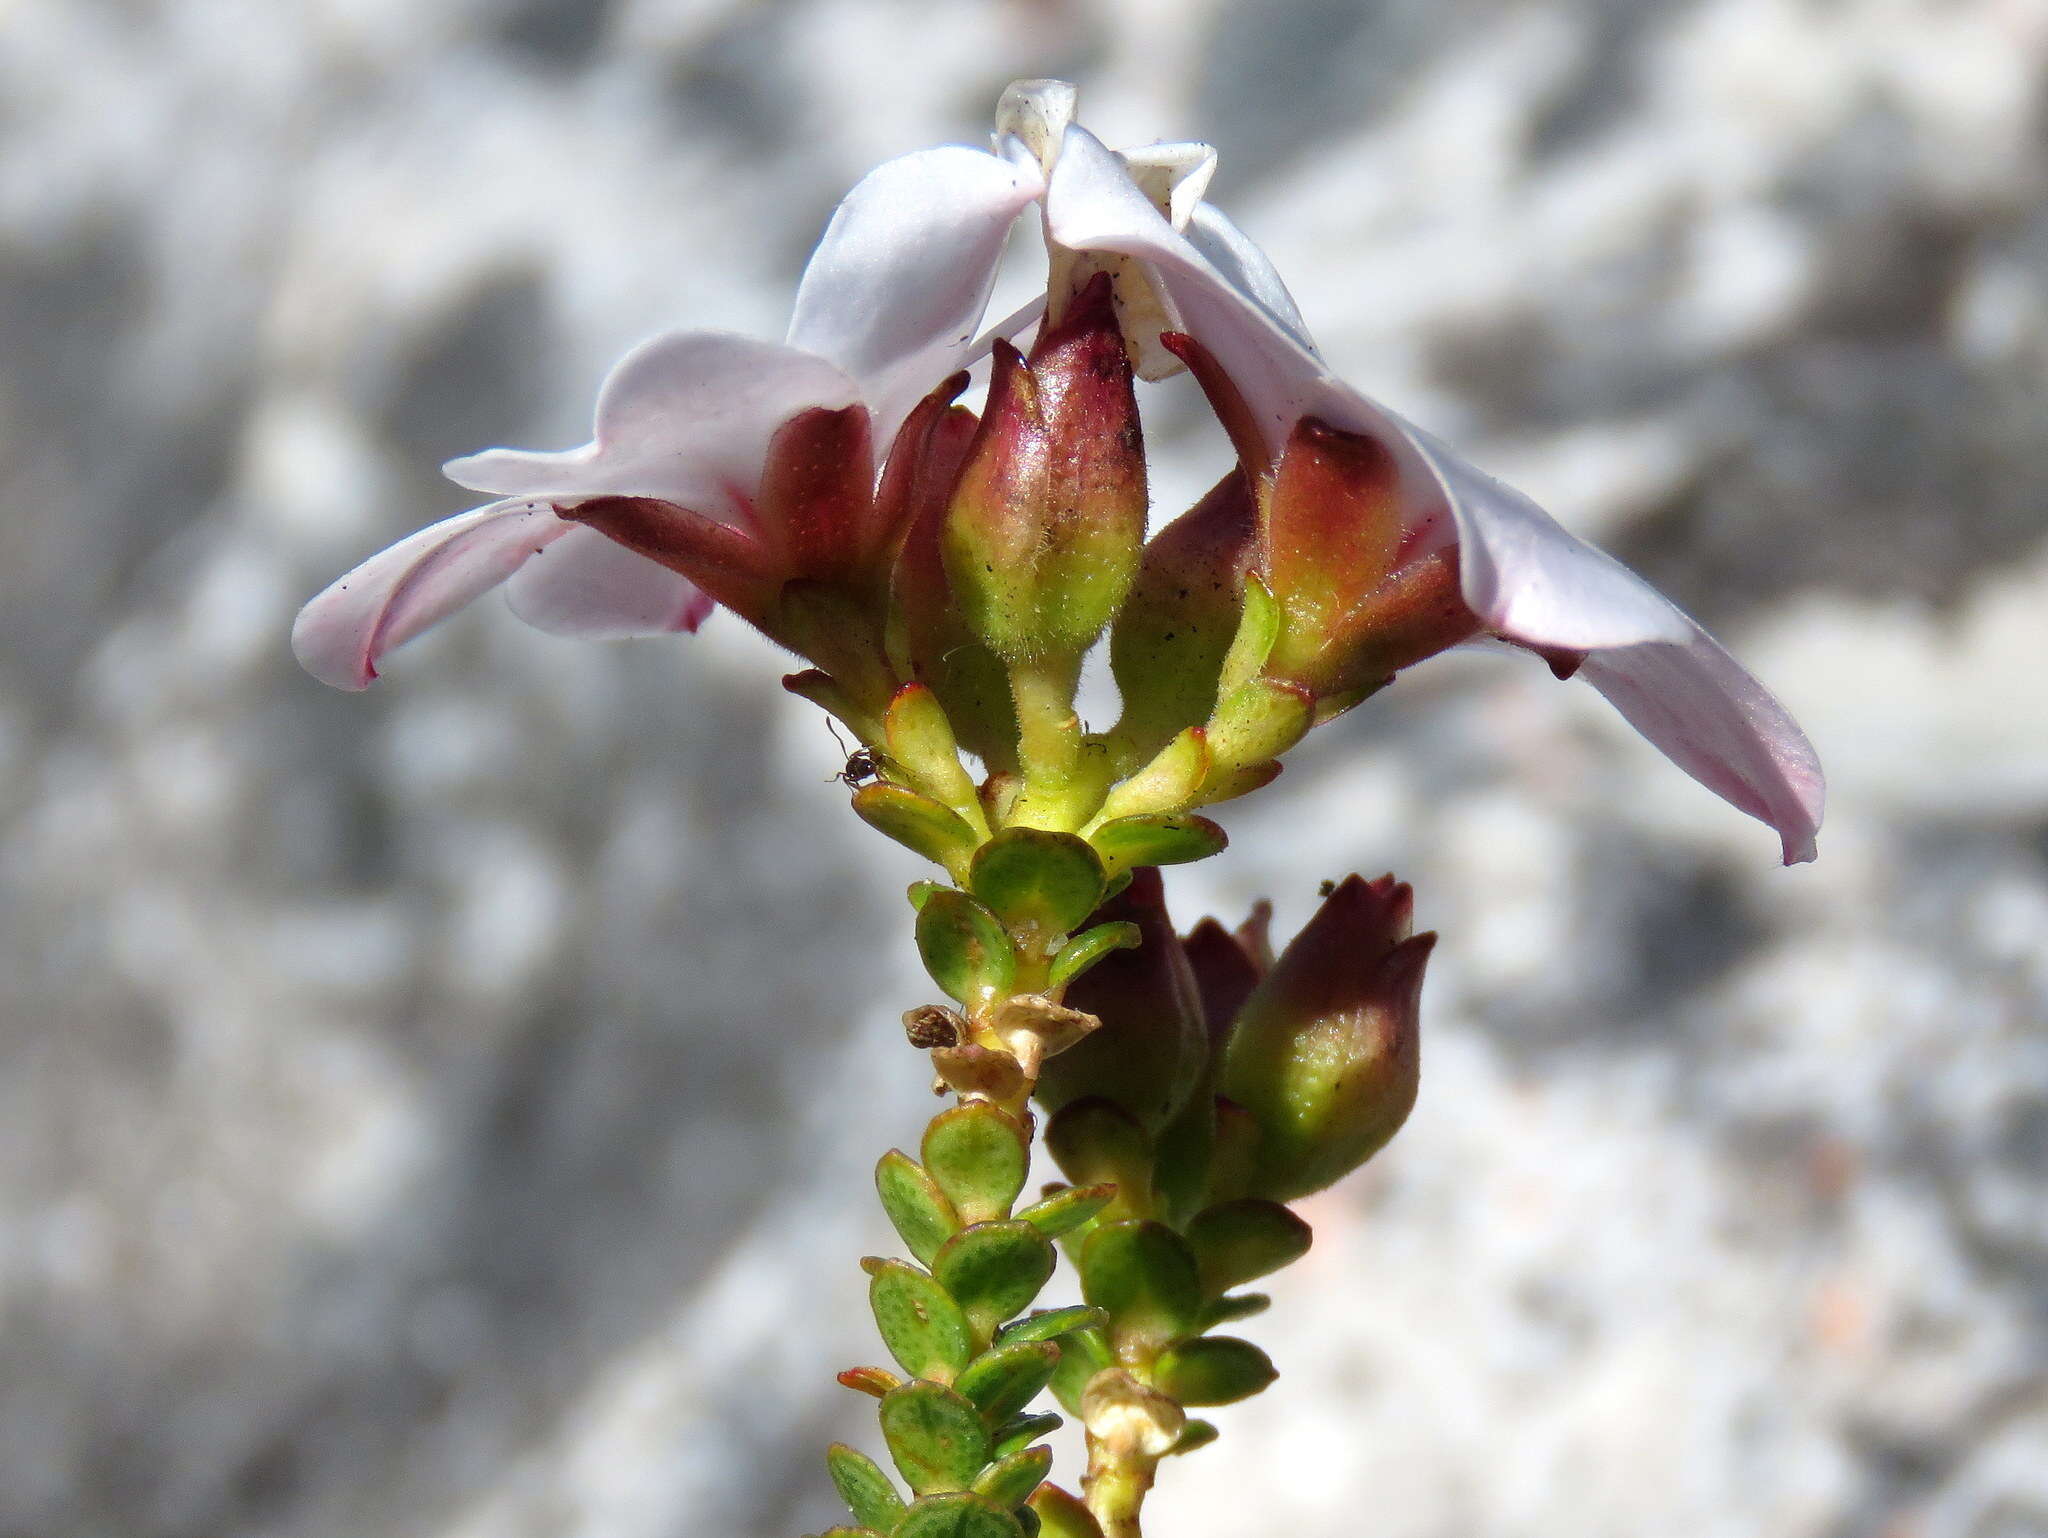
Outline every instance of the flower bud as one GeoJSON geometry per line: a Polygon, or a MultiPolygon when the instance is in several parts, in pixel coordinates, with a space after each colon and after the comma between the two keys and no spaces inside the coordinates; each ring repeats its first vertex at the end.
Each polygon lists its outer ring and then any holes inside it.
{"type": "Polygon", "coordinates": [[[1284,1202],[1322,1189],[1365,1162],[1399,1130],[1416,1098],[1419,1063],[1418,1006],[1424,967],[1436,936],[1411,936],[1412,890],[1388,876],[1369,883],[1354,875],[1339,884],[1246,1000],[1224,1050],[1218,1090],[1250,1115],[1259,1132],[1249,1194],[1284,1202]]]}
{"type": "Polygon", "coordinates": [[[1036,1098],[1051,1112],[1081,1098],[1100,1097],[1123,1109],[1149,1132],[1158,1133],[1184,1107],[1200,1079],[1207,1057],[1201,1002],[1181,944],[1165,911],[1162,883],[1156,869],[1139,868],[1126,890],[1097,910],[1093,920],[1135,922],[1142,938],[1138,946],[1110,953],[1069,984],[1064,1001],[1068,1007],[1100,1018],[1101,1027],[1045,1063],[1036,1098]]]}
{"type": "Polygon", "coordinates": [[[1143,447],[1132,381],[1107,276],[1096,277],[1057,323],[1043,327],[1028,362],[1004,342],[997,342],[987,410],[953,496],[941,538],[945,568],[968,629],[1008,662],[1058,657],[1079,659],[1118,611],[1136,570],[1148,508],[1143,447]]]}

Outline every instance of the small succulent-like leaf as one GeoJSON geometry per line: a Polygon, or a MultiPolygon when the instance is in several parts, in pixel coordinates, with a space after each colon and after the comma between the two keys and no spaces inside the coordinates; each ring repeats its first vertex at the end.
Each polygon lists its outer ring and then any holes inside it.
{"type": "Polygon", "coordinates": [[[1175,1443],[1168,1451],[1170,1455],[1181,1455],[1194,1451],[1215,1441],[1221,1433],[1212,1422],[1199,1419],[1190,1419],[1175,1443]]]}
{"type": "Polygon", "coordinates": [[[1049,1386],[1061,1405],[1072,1415],[1082,1415],[1082,1397],[1090,1380],[1098,1373],[1115,1365],[1115,1357],[1110,1348],[1105,1330],[1090,1326],[1069,1332],[1060,1339],[1061,1359],[1049,1386]]]}
{"type": "Polygon", "coordinates": [[[1197,814],[1141,814],[1104,823],[1089,838],[1105,868],[1113,874],[1142,866],[1159,866],[1195,862],[1221,852],[1229,841],[1221,826],[1197,814]]]}
{"type": "Polygon", "coordinates": [[[1248,1318],[1264,1312],[1272,1304],[1269,1294],[1248,1293],[1220,1298],[1203,1311],[1202,1330],[1207,1331],[1220,1324],[1248,1318]]]}
{"type": "Polygon", "coordinates": [[[1106,877],[1101,861],[1088,843],[1072,834],[1017,827],[1001,830],[974,852],[968,884],[975,896],[1015,929],[1031,928],[1046,936],[1066,934],[1082,923],[1101,901],[1106,877]]]}
{"type": "Polygon", "coordinates": [[[964,1492],[937,1495],[915,1502],[891,1538],[1024,1538],[1024,1530],[1014,1515],[980,1495],[964,1492]]]}
{"type": "Polygon", "coordinates": [[[924,1166],[963,1219],[973,1222],[1008,1218],[1012,1203],[1023,1188],[1028,1173],[1029,1153],[1025,1132],[1015,1119],[988,1102],[972,1102],[944,1111],[929,1124],[922,1143],[924,1166]]]}
{"type": "Polygon", "coordinates": [[[1096,1227],[1082,1247],[1080,1266],[1084,1299],[1110,1312],[1113,1334],[1120,1346],[1130,1342],[1153,1350],[1185,1337],[1199,1327],[1204,1300],[1194,1257],[1185,1240],[1166,1225],[1154,1222],[1124,1221],[1096,1227]]]}
{"type": "Polygon", "coordinates": [[[995,1327],[1027,1307],[1051,1275],[1057,1260],[1049,1240],[1029,1223],[1011,1220],[976,1224],[957,1233],[942,1246],[933,1260],[933,1273],[961,1307],[971,1323],[984,1338],[993,1334],[995,1327]]]}
{"type": "Polygon", "coordinates": [[[1313,1234],[1308,1224],[1277,1202],[1248,1198],[1212,1206],[1197,1214],[1187,1226],[1186,1237],[1195,1254],[1204,1290],[1214,1298],[1231,1288],[1282,1269],[1309,1251],[1313,1234]]]}
{"type": "Polygon", "coordinates": [[[950,1383],[973,1355],[973,1341],[967,1318],[948,1292],[931,1276],[901,1261],[888,1260],[871,1263],[870,1304],[878,1329],[891,1354],[911,1377],[950,1383]]]}
{"type": "Polygon", "coordinates": [[[944,883],[928,880],[920,880],[910,884],[906,894],[914,912],[921,911],[931,896],[939,892],[950,890],[944,883]]]}
{"type": "Polygon", "coordinates": [[[1108,1316],[1104,1310],[1086,1305],[1071,1305],[1036,1312],[1005,1327],[1000,1338],[1005,1343],[1028,1341],[1053,1341],[1073,1331],[1088,1327],[1107,1328],[1108,1316]]]}
{"type": "Polygon", "coordinates": [[[950,996],[969,1008],[1012,991],[1016,964],[1015,950],[1003,926],[986,908],[962,891],[943,889],[930,894],[917,914],[916,937],[922,959],[934,981],[950,996]]]}
{"type": "Polygon", "coordinates": [[[1049,1342],[1027,1341],[1001,1344],[976,1358],[962,1372],[953,1387],[976,1406],[991,1425],[1001,1425],[1019,1414],[1048,1385],[1060,1360],[1060,1347],[1049,1342]]]}
{"type": "Polygon", "coordinates": [[[1018,1218],[1032,1225],[1049,1238],[1058,1238],[1083,1224],[1103,1210],[1114,1197],[1116,1189],[1113,1184],[1097,1184],[1088,1186],[1063,1188],[1017,1213],[1018,1218]]]}
{"type": "Polygon", "coordinates": [[[884,1471],[865,1455],[846,1445],[835,1443],[827,1450],[827,1462],[832,1481],[857,1522],[864,1527],[884,1533],[890,1532],[903,1515],[906,1504],[884,1471]]]}
{"type": "Polygon", "coordinates": [[[876,1170],[876,1185],[883,1207],[904,1243],[921,1263],[929,1266],[939,1247],[960,1228],[960,1220],[951,1203],[927,1171],[898,1150],[891,1150],[883,1156],[876,1170]]]}
{"type": "Polygon", "coordinates": [[[956,875],[965,871],[975,849],[976,835],[966,821],[938,801],[889,782],[876,782],[857,789],[852,797],[854,812],[877,830],[956,875]]]}
{"type": "Polygon", "coordinates": [[[1041,1538],[1103,1538],[1100,1526],[1079,1498],[1057,1485],[1041,1484],[1030,1500],[1030,1509],[1038,1515],[1041,1525],[1041,1538]]]}
{"type": "Polygon", "coordinates": [[[985,1422],[972,1403],[955,1391],[932,1382],[913,1382],[893,1392],[882,1401],[879,1414],[882,1431],[898,1469],[917,1495],[965,1490],[990,1459],[991,1441],[985,1422]]]}
{"type": "Polygon", "coordinates": [[[1026,1447],[999,1459],[978,1475],[973,1485],[973,1490],[1006,1510],[1023,1505],[1049,1472],[1052,1462],[1052,1449],[1041,1445],[1026,1447]]]}
{"type": "Polygon", "coordinates": [[[1056,952],[1049,965],[1048,986],[1055,989],[1063,988],[1104,957],[1119,949],[1134,948],[1142,942],[1142,932],[1136,924],[1126,921],[1114,921],[1093,926],[1076,935],[1056,952]]]}
{"type": "Polygon", "coordinates": [[[827,1529],[815,1538],[882,1538],[882,1535],[869,1528],[840,1525],[827,1529]]]}
{"type": "Polygon", "coordinates": [[[1016,1417],[998,1426],[993,1434],[995,1455],[1000,1459],[1049,1434],[1065,1423],[1059,1414],[1044,1413],[1016,1417]]]}
{"type": "Polygon", "coordinates": [[[1201,1337],[1171,1348],[1161,1354],[1154,1365],[1154,1382],[1160,1390],[1183,1405],[1213,1406],[1231,1404],[1264,1390],[1278,1375],[1266,1353],[1248,1341],[1230,1337],[1201,1337]]]}
{"type": "Polygon", "coordinates": [[[842,1371],[835,1376],[841,1385],[878,1399],[901,1384],[903,1380],[893,1373],[879,1367],[861,1366],[842,1371]]]}
{"type": "Polygon", "coordinates": [[[1047,1125],[1044,1143],[1062,1170],[1078,1187],[1109,1185],[1114,1189],[1110,1210],[1119,1217],[1145,1212],[1151,1196],[1152,1140],[1138,1121],[1120,1106],[1104,1098],[1091,1096],[1060,1107],[1047,1125]]]}

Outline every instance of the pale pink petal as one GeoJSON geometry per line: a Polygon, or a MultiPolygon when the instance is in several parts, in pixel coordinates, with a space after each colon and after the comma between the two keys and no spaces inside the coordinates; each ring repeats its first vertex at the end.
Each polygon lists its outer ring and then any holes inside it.
{"type": "Polygon", "coordinates": [[[1237,291],[1257,304],[1276,324],[1306,350],[1314,354],[1315,347],[1293,297],[1270,259],[1238,226],[1213,205],[1203,201],[1194,210],[1183,230],[1188,241],[1237,291]]]}
{"type": "Polygon", "coordinates": [[[1655,591],[1624,567],[1569,534],[1526,498],[1492,480],[1412,425],[1330,375],[1303,333],[1298,336],[1261,292],[1269,266],[1237,249],[1232,266],[1251,288],[1243,289],[1162,218],[1113,155],[1083,129],[1070,128],[1046,198],[1051,237],[1063,246],[1131,255],[1151,264],[1191,333],[1213,355],[1241,392],[1275,454],[1304,415],[1371,436],[1386,446],[1399,466],[1410,529],[1426,530],[1449,514],[1457,532],[1465,600],[1491,628],[1534,645],[1575,649],[1685,639],[1686,624],[1655,591]]]}
{"type": "Polygon", "coordinates": [[[874,421],[877,449],[885,448],[911,406],[968,361],[1009,232],[1019,214],[1044,191],[1034,166],[956,145],[918,152],[888,162],[869,173],[840,204],[802,278],[788,335],[789,346],[829,359],[861,382],[874,421]]]}
{"type": "Polygon", "coordinates": [[[509,581],[506,594],[515,613],[532,626],[552,634],[590,638],[621,638],[696,630],[716,603],[681,575],[619,544],[587,525],[577,525],[531,560],[509,581]]]}
{"type": "Polygon", "coordinates": [[[1688,621],[1689,637],[1684,643],[1648,643],[1591,652],[1577,673],[1600,691],[1643,736],[1686,772],[1739,809],[1777,829],[1786,865],[1812,860],[1826,796],[1823,775],[1812,746],[1782,705],[1701,628],[1688,621]]]}
{"type": "Polygon", "coordinates": [[[556,454],[497,449],[449,462],[443,471],[462,486],[503,495],[564,500],[608,494],[667,500],[719,521],[742,522],[745,504],[757,493],[769,439],[785,420],[811,407],[844,408],[860,401],[860,388],[832,362],[789,347],[725,332],[672,332],[644,342],[616,365],[600,390],[592,444],[556,454]]]}
{"type": "Polygon", "coordinates": [[[495,504],[434,524],[376,555],[335,582],[302,609],[292,629],[292,647],[302,666],[318,680],[343,689],[361,690],[377,677],[376,663],[386,653],[504,581],[525,562],[576,527],[560,519],[549,505],[522,500],[495,504]]]}

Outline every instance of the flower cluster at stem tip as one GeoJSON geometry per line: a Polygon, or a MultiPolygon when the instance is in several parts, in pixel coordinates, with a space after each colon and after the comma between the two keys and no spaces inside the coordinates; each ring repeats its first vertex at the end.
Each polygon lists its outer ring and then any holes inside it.
{"type": "Polygon", "coordinates": [[[885,162],[839,205],[803,277],[784,343],[712,331],[664,333],[634,349],[602,384],[592,443],[559,453],[492,449],[448,464],[449,476],[495,500],[412,535],[351,571],[305,607],[293,632],[296,655],[318,679],[364,688],[387,652],[501,583],[520,617],[552,633],[610,637],[694,630],[721,603],[811,664],[785,682],[857,733],[880,776],[855,795],[861,815],[962,878],[977,849],[1004,827],[1056,830],[1086,837],[1111,869],[1203,852],[1216,835],[1194,813],[1268,783],[1299,738],[1447,646],[1495,637],[1591,683],[1680,768],[1780,834],[1787,863],[1812,858],[1824,791],[1815,754],[1785,710],[1702,629],[1639,578],[1429,436],[1331,375],[1272,263],[1203,195],[1216,161],[1207,145],[1166,143],[1114,153],[1074,120],[1074,90],[1057,82],[1021,82],[1003,95],[992,151],[939,147],[885,162]],[[1196,506],[1147,535],[1146,460],[1133,380],[1191,370],[1234,444],[1238,463],[1196,506]],[[985,330],[984,312],[1012,225],[1035,207],[1051,257],[1043,298],[985,330]],[[1102,731],[1075,718],[1081,658],[1106,632],[1123,713],[1102,731]],[[988,381],[980,414],[957,403],[979,373],[988,381]]]}
{"type": "Polygon", "coordinates": [[[416,533],[349,572],[301,611],[292,644],[308,671],[339,688],[366,688],[386,653],[497,585],[525,621],[554,633],[611,637],[693,631],[721,604],[805,661],[783,685],[831,713],[861,744],[844,777],[862,819],[944,870],[910,889],[921,959],[950,1001],[909,1011],[905,1030],[958,1102],[932,1121],[916,1159],[893,1150],[877,1168],[877,1193],[917,1264],[870,1258],[874,1317],[899,1368],[851,1368],[840,1381],[879,1400],[882,1431],[912,1500],[851,1447],[829,1454],[835,1485],[869,1538],[1131,1538],[1156,1464],[1217,1434],[1185,1411],[1257,1394],[1275,1375],[1262,1350],[1212,1330],[1267,1304],[1236,1289],[1305,1253],[1309,1228],[1286,1205],[1356,1170],[1398,1131],[1417,1094],[1419,991],[1434,935],[1413,933],[1406,885],[1347,878],[1276,957],[1262,910],[1233,932],[1210,920],[1177,935],[1156,868],[1214,855],[1227,840],[1202,810],[1268,785],[1297,741],[1441,650],[1491,638],[1589,682],[1678,767],[1779,834],[1787,864],[1812,859],[1824,795],[1817,759],[1787,712],[1704,631],[1640,578],[1328,370],[1273,264],[1204,197],[1216,156],[1200,143],[1111,151],[1075,121],[1072,86],[1032,80],[1003,93],[992,148],[937,147],[882,164],[840,203],[803,277],[785,342],[699,330],[658,335],[622,359],[600,388],[591,443],[559,453],[490,449],[445,467],[492,502],[416,533]],[[1191,373],[1235,449],[1235,465],[1196,505],[1154,528],[1136,382],[1191,373]],[[1035,208],[1050,256],[1042,295],[992,326],[984,315],[1012,227],[1035,208]],[[1046,1482],[1050,1417],[1027,1408],[1048,1387],[1089,1433],[1085,1504],[1046,1482]],[[1105,638],[1121,714],[1099,730],[1076,714],[1082,659],[1105,638]],[[1079,1270],[1084,1304],[1020,1316],[1053,1269],[1057,1241],[1079,1270]],[[1036,1102],[1049,1151],[1069,1180],[1020,1210],[1036,1102]]]}

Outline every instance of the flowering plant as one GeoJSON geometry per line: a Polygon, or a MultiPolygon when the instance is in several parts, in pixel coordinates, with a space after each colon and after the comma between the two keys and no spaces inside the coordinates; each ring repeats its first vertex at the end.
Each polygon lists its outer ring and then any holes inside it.
{"type": "Polygon", "coordinates": [[[453,479],[498,500],[413,535],[346,575],[301,612],[293,646],[316,678],[360,689],[388,651],[500,583],[524,620],[561,633],[609,636],[694,630],[722,604],[806,661],[784,686],[824,707],[858,737],[853,810],[944,872],[910,889],[919,953],[946,1001],[910,1010],[905,1027],[953,1098],[909,1154],[884,1155],[876,1189],[912,1260],[865,1260],[875,1320],[897,1369],[853,1368],[840,1381],[877,1399],[884,1443],[909,1496],[866,1454],[835,1446],[828,1467],[859,1532],[902,1538],[1133,1535],[1158,1463],[1217,1434],[1187,1412],[1250,1397],[1276,1376],[1256,1345],[1215,1331],[1266,1306],[1241,1288],[1305,1252],[1310,1230],[1287,1204],[1343,1178],[1395,1135],[1417,1094],[1419,993],[1434,935],[1412,935],[1407,886],[1350,877],[1276,957],[1262,911],[1234,932],[1209,919],[1181,937],[1168,917],[1158,868],[1218,854],[1226,835],[1202,810],[1265,787],[1302,737],[1453,644],[1496,637],[1590,682],[1682,769],[1779,833],[1787,863],[1812,858],[1823,790],[1813,751],[1780,705],[1699,627],[1641,580],[1426,434],[1332,376],[1266,256],[1203,197],[1216,157],[1195,143],[1113,152],[1075,122],[1072,87],[1025,81],[1004,93],[992,151],[940,147],[885,163],[840,204],[803,278],[785,343],[686,331],[643,343],[604,382],[590,445],[558,454],[493,449],[447,466],[453,479]],[[1195,506],[1152,532],[1137,381],[1190,370],[1236,449],[1236,466],[1195,506]],[[1011,227],[1036,207],[1049,257],[1043,297],[990,327],[984,315],[1011,227]],[[1082,1499],[1049,1482],[1047,1389],[1088,1433],[1082,1499]],[[1105,636],[1123,710],[1098,731],[1075,712],[1082,658],[1105,636]],[[1080,1275],[1082,1304],[1028,1312],[1063,1249],[1080,1275]],[[1069,1180],[1023,1200],[1039,1121],[1046,1148],[1069,1180]],[[957,403],[979,374],[987,382],[979,413],[957,403]]]}

